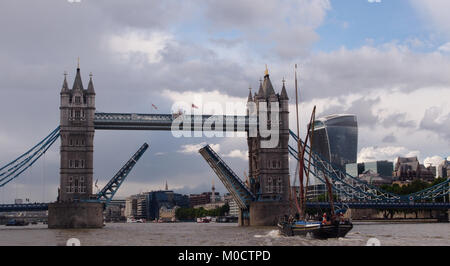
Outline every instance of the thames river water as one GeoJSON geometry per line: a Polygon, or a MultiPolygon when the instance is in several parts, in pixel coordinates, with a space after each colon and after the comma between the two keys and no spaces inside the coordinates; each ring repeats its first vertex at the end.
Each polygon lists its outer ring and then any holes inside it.
{"type": "Polygon", "coordinates": [[[46,225],[31,225],[23,227],[14,227],[0,226],[0,245],[66,245],[67,240],[71,238],[78,238],[82,245],[117,245],[122,246],[129,245],[138,246],[142,245],[151,246],[230,246],[311,246],[364,246],[370,238],[377,238],[382,245],[391,246],[407,246],[411,245],[428,246],[436,246],[441,245],[450,246],[450,224],[420,223],[416,224],[378,223],[355,223],[352,231],[344,238],[324,240],[318,240],[307,237],[288,237],[280,236],[276,227],[240,227],[234,224],[208,223],[210,224],[181,223],[108,223],[103,229],[64,230],[48,229],[46,225]]]}

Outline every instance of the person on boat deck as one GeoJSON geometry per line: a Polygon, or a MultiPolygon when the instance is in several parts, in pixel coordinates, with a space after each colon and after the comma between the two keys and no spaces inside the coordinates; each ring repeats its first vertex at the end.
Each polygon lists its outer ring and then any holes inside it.
{"type": "Polygon", "coordinates": [[[323,216],[322,220],[322,224],[326,225],[330,225],[331,223],[331,222],[326,213],[324,213],[323,216]]]}
{"type": "Polygon", "coordinates": [[[322,219],[322,224],[327,224],[327,217],[326,213],[324,213],[322,219]]]}

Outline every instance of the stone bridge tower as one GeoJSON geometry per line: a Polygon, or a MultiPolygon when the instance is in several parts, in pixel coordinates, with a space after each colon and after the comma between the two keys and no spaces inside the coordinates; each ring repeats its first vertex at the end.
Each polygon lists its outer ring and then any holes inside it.
{"type": "Polygon", "coordinates": [[[255,202],[250,205],[250,225],[265,225],[274,224],[278,216],[286,214],[288,210],[289,202],[289,186],[290,186],[288,149],[289,133],[289,100],[284,82],[280,94],[274,92],[267,68],[263,79],[265,80],[261,81],[258,93],[253,96],[250,94],[248,98],[248,103],[255,103],[256,105],[259,128],[257,136],[255,137],[248,136],[249,160],[249,176],[251,189],[257,198],[255,202]],[[279,141],[277,147],[264,148],[261,142],[277,136],[265,137],[261,136],[261,116],[266,116],[269,130],[271,123],[271,113],[277,111],[272,109],[273,104],[278,105],[278,113],[279,132],[277,132],[279,141]],[[261,107],[267,106],[267,112],[260,112],[261,107]]]}
{"type": "Polygon", "coordinates": [[[49,228],[98,228],[103,226],[103,203],[88,201],[93,199],[93,162],[94,142],[95,93],[91,74],[88,89],[84,89],[81,77],[79,65],[78,65],[76,74],[72,89],[69,89],[65,76],[63,84],[60,94],[60,134],[61,138],[60,155],[60,185],[57,202],[49,204],[49,213],[48,222],[49,228]]]}
{"type": "Polygon", "coordinates": [[[66,77],[61,91],[60,116],[60,131],[61,137],[60,156],[60,186],[59,201],[64,202],[89,199],[92,195],[93,175],[93,143],[94,137],[95,93],[91,75],[87,90],[84,89],[79,68],[78,66],[72,89],[68,89],[66,77]]]}

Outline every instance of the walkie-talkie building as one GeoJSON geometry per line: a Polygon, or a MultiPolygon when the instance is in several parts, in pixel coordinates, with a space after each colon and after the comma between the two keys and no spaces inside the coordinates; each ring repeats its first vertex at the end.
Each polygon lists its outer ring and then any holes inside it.
{"type": "MultiPolygon", "coordinates": [[[[320,154],[325,159],[345,171],[345,164],[356,163],[357,159],[357,148],[358,136],[357,119],[355,115],[330,115],[316,120],[314,124],[314,132],[312,136],[312,150],[320,154]]],[[[320,180],[315,180],[314,184],[311,188],[319,191],[310,191],[310,194],[319,195],[326,194],[326,188],[320,180]]],[[[344,199],[345,195],[340,193],[337,193],[340,198],[344,199]]],[[[319,171],[315,174],[321,176],[324,174],[319,171]]],[[[315,165],[321,165],[316,160],[315,165]]],[[[340,186],[340,183],[335,183],[335,186],[340,186]]],[[[312,171],[316,171],[319,169],[315,169],[312,171]]]]}
{"type": "Polygon", "coordinates": [[[319,153],[327,160],[345,170],[345,165],[351,163],[356,163],[357,159],[357,150],[358,136],[357,119],[355,115],[330,115],[316,120],[314,126],[314,132],[312,140],[312,146],[313,150],[319,153]]]}

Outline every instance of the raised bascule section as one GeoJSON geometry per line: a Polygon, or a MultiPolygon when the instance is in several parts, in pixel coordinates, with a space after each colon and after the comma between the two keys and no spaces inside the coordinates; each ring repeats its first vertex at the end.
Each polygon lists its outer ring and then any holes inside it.
{"type": "Polygon", "coordinates": [[[226,188],[230,193],[241,211],[241,216],[239,217],[240,223],[244,223],[244,220],[248,221],[250,207],[251,203],[255,201],[256,197],[250,190],[234,172],[220,157],[208,144],[206,146],[199,150],[199,152],[214,171],[226,188]]]}
{"type": "Polygon", "coordinates": [[[117,191],[125,180],[128,175],[133,168],[148,148],[150,146],[145,142],[128,161],[115,175],[105,186],[105,187],[98,192],[97,195],[96,201],[105,202],[103,203],[108,204],[112,199],[117,191]]]}

